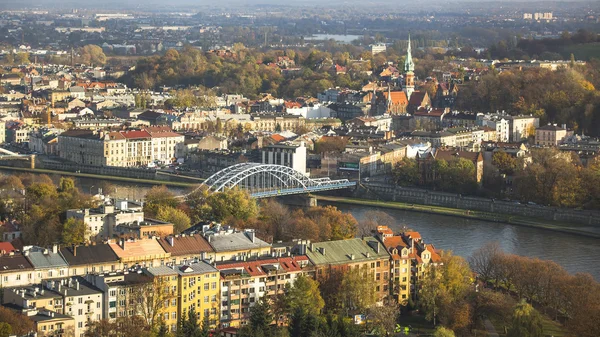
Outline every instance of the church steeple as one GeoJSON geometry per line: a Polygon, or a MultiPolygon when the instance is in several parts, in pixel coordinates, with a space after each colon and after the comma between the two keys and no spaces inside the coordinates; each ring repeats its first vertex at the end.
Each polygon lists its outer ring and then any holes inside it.
{"type": "Polygon", "coordinates": [[[414,64],[412,59],[410,34],[409,32],[408,41],[407,53],[404,66],[404,90],[406,94],[408,100],[410,100],[410,97],[414,91],[414,64]]]}
{"type": "Polygon", "coordinates": [[[406,73],[415,71],[414,70],[414,64],[412,59],[411,48],[411,43],[410,34],[409,32],[408,38],[408,42],[407,53],[404,65],[404,72],[406,73]]]}

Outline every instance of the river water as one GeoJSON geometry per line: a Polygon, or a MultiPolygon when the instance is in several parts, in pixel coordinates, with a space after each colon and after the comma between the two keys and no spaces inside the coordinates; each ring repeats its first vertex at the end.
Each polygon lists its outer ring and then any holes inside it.
{"type": "MultiPolygon", "coordinates": [[[[404,226],[420,232],[425,241],[445,250],[451,250],[456,254],[467,258],[478,248],[490,241],[498,241],[506,252],[532,257],[555,261],[571,273],[584,272],[589,273],[600,281],[600,263],[598,259],[600,255],[600,239],[590,238],[582,236],[520,226],[432,214],[386,209],[379,209],[396,219],[395,231],[400,231],[404,226]]],[[[116,188],[114,196],[122,198],[137,199],[142,199],[151,186],[111,181],[116,188]]],[[[339,204],[332,204],[345,212],[349,212],[358,220],[362,219],[367,211],[377,209],[373,207],[339,204]]],[[[103,182],[95,179],[81,178],[76,178],[76,183],[84,193],[96,193],[98,186],[103,182]]],[[[172,191],[179,194],[183,192],[184,188],[170,187],[172,191]]],[[[59,180],[58,176],[52,176],[53,180],[59,180]]]]}

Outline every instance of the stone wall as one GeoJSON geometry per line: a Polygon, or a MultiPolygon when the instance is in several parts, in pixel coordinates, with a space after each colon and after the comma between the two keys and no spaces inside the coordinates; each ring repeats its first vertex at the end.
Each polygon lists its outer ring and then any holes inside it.
{"type": "Polygon", "coordinates": [[[108,166],[95,166],[74,164],[55,162],[38,162],[36,167],[45,169],[63,171],[84,173],[101,175],[143,179],[156,179],[156,170],[152,169],[131,168],[108,166]]]}
{"type": "Polygon", "coordinates": [[[464,196],[457,194],[402,187],[371,183],[365,184],[366,189],[359,192],[365,194],[371,193],[382,199],[386,200],[461,209],[487,212],[532,217],[550,220],[583,224],[587,225],[600,226],[600,212],[594,211],[566,209],[559,208],[525,204],[514,201],[504,201],[478,197],[464,196]]]}

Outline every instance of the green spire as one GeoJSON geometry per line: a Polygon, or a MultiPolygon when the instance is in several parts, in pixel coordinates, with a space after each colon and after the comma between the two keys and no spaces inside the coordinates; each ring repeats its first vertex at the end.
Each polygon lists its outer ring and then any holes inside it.
{"type": "Polygon", "coordinates": [[[404,71],[405,73],[414,71],[414,64],[412,59],[411,50],[411,43],[410,34],[409,32],[408,39],[407,55],[406,57],[404,67],[404,71]]]}

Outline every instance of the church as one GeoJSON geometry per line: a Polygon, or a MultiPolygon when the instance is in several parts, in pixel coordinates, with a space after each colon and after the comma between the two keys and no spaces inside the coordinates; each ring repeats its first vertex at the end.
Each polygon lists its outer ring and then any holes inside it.
{"type": "Polygon", "coordinates": [[[372,91],[365,96],[365,101],[371,103],[371,108],[368,113],[373,116],[382,114],[399,115],[413,112],[422,107],[428,108],[431,104],[430,98],[426,92],[415,91],[415,84],[414,63],[412,57],[412,52],[410,35],[409,33],[407,52],[403,68],[404,80],[404,84],[402,90],[396,90],[392,91],[391,85],[388,83],[387,89],[379,86],[375,83],[369,86],[372,91]]]}

